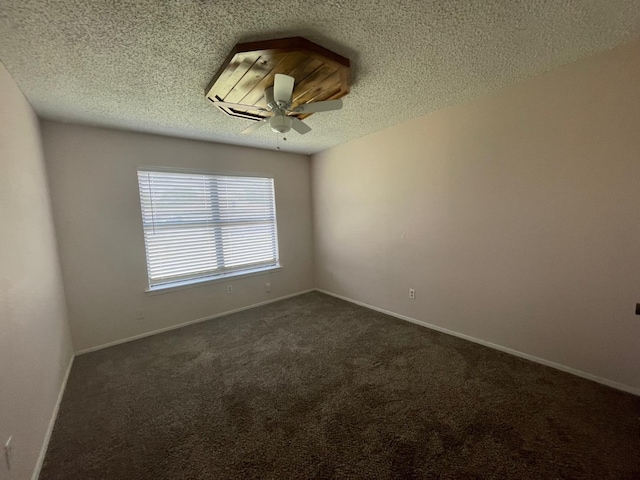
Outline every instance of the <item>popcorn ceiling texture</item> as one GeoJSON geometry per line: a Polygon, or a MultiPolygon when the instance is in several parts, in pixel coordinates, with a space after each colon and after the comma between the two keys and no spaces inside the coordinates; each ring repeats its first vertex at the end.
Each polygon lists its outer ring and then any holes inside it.
{"type": "Polygon", "coordinates": [[[266,128],[251,136],[238,135],[251,122],[226,116],[205,100],[204,89],[235,43],[301,35],[352,60],[352,88],[341,111],[313,115],[306,121],[314,130],[305,136],[289,133],[284,150],[312,153],[486,93],[521,79],[634,39],[640,35],[640,2],[636,0],[521,0],[466,1],[334,0],[313,3],[306,0],[161,1],[153,0],[109,1],[103,0],[1,0],[0,5],[0,58],[41,117],[52,119],[274,149],[277,135],[266,128]]]}

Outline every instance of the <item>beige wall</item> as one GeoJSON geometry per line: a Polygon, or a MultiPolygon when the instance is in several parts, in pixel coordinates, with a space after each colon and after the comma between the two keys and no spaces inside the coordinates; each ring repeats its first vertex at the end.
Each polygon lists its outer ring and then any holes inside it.
{"type": "Polygon", "coordinates": [[[39,457],[65,376],[73,354],[62,285],[37,119],[30,106],[1,63],[0,65],[0,447],[12,436],[14,444],[12,470],[7,472],[3,451],[0,460],[0,478],[29,479],[36,468],[39,457]]]}
{"type": "Polygon", "coordinates": [[[318,287],[365,303],[544,359],[640,390],[640,317],[634,315],[635,305],[640,299],[640,46],[637,42],[526,81],[495,95],[414,120],[325,151],[312,159],[312,186],[318,287]],[[408,300],[408,288],[416,288],[416,300],[408,300]]]}
{"type": "Polygon", "coordinates": [[[49,172],[54,213],[60,246],[60,252],[71,326],[76,351],[82,350],[313,288],[309,157],[305,156],[174,138],[49,122],[43,122],[43,138],[49,172]],[[202,169],[217,172],[247,172],[273,175],[275,179],[279,242],[282,270],[264,275],[248,277],[228,282],[203,284],[196,287],[154,295],[144,293],[148,287],[136,168],[144,165],[202,169]],[[271,282],[271,293],[264,291],[267,280],[271,282]],[[233,284],[233,294],[226,293],[226,286],[233,284]],[[142,310],[145,319],[137,319],[137,310],[142,310]]]}

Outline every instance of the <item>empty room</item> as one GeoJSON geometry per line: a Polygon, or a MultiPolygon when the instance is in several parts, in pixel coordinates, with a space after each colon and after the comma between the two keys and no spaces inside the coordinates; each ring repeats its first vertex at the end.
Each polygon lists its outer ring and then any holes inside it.
{"type": "Polygon", "coordinates": [[[463,479],[640,479],[640,143],[640,3],[636,0],[490,1],[207,1],[3,0],[0,4],[0,480],[463,479]]]}

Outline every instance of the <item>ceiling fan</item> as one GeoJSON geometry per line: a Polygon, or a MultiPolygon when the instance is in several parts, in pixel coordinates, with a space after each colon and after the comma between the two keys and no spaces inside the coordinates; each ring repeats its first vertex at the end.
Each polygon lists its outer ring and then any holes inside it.
{"type": "Polygon", "coordinates": [[[259,111],[268,117],[258,121],[241,132],[245,134],[253,133],[263,126],[268,123],[273,131],[277,133],[287,133],[292,129],[301,134],[305,134],[311,131],[310,127],[292,114],[305,114],[337,110],[342,108],[342,100],[332,100],[310,103],[291,108],[295,78],[282,74],[276,74],[273,87],[269,87],[265,91],[266,108],[220,101],[213,101],[214,105],[230,108],[259,111]]]}

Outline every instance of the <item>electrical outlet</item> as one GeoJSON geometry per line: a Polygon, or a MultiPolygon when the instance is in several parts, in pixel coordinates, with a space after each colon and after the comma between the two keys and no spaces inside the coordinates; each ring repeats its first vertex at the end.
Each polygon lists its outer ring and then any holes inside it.
{"type": "Polygon", "coordinates": [[[5,444],[4,449],[4,454],[6,466],[7,470],[11,470],[12,459],[13,455],[12,448],[13,448],[11,443],[12,441],[12,437],[9,437],[5,444]]]}
{"type": "Polygon", "coordinates": [[[411,299],[415,299],[415,290],[411,288],[409,290],[409,298],[411,299]]]}
{"type": "Polygon", "coordinates": [[[265,290],[266,292],[270,292],[271,290],[271,284],[270,282],[266,282],[265,285],[265,290]]]}
{"type": "Polygon", "coordinates": [[[233,293],[233,289],[232,285],[228,285],[227,288],[227,293],[229,294],[233,293]]]}

